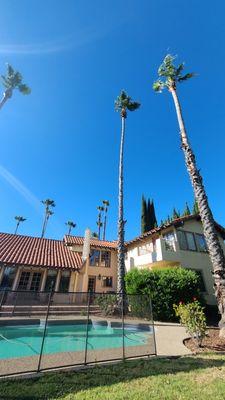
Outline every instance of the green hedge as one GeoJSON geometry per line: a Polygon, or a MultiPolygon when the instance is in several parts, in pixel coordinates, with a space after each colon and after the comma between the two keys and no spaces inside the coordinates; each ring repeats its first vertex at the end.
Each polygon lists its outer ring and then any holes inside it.
{"type": "Polygon", "coordinates": [[[177,304],[181,301],[185,303],[192,301],[194,297],[202,301],[199,288],[200,286],[199,277],[195,272],[188,269],[180,268],[168,268],[166,269],[158,269],[154,270],[144,269],[140,270],[134,269],[126,274],[126,286],[128,294],[150,294],[152,299],[153,309],[153,315],[155,320],[164,321],[175,321],[176,319],[172,304],[177,304]]]}

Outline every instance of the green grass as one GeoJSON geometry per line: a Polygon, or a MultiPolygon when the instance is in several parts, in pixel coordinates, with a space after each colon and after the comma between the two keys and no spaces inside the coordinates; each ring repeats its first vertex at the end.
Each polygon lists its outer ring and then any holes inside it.
{"type": "Polygon", "coordinates": [[[157,358],[146,360],[128,361],[112,366],[98,366],[85,370],[73,372],[67,372],[49,373],[38,378],[34,378],[25,380],[18,379],[1,381],[0,386],[0,400],[28,400],[42,399],[50,400],[55,399],[62,400],[123,400],[127,399],[132,400],[201,400],[209,399],[224,400],[225,396],[225,355],[213,354],[205,354],[194,357],[185,357],[177,359],[163,359],[157,358]]]}

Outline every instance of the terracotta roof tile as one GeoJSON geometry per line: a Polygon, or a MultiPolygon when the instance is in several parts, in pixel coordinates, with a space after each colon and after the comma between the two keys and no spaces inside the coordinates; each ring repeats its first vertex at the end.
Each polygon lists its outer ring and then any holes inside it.
{"type": "Polygon", "coordinates": [[[14,264],[45,267],[52,268],[65,268],[78,269],[82,264],[81,256],[76,252],[72,251],[66,247],[63,241],[41,238],[18,235],[4,233],[0,233],[0,263],[9,264],[14,264]]]}
{"type": "MultiPolygon", "coordinates": [[[[117,247],[117,242],[115,241],[106,241],[95,239],[91,239],[91,246],[95,247],[111,249],[116,249],[117,247]]],[[[68,235],[65,235],[64,237],[64,241],[65,241],[67,245],[83,245],[84,239],[84,237],[68,235]]]]}

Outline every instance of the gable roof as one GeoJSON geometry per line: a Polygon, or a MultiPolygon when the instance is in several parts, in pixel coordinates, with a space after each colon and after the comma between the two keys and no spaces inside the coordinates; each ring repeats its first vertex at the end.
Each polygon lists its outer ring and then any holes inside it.
{"type": "MultiPolygon", "coordinates": [[[[149,231],[144,233],[144,234],[138,236],[131,240],[126,242],[126,246],[130,244],[134,243],[153,235],[158,233],[158,234],[163,230],[169,227],[176,226],[174,227],[182,226],[184,222],[195,219],[195,220],[199,220],[201,221],[200,215],[198,214],[192,214],[190,215],[185,216],[175,219],[168,223],[164,224],[149,231]]],[[[225,239],[225,228],[216,222],[215,221],[215,226],[217,231],[221,234],[222,238],[225,239]]]]}
{"type": "MultiPolygon", "coordinates": [[[[106,241],[95,239],[91,239],[90,243],[91,247],[96,247],[108,249],[116,249],[117,247],[117,242],[115,241],[106,241]]],[[[79,236],[65,235],[64,238],[65,243],[69,246],[72,245],[83,245],[84,241],[84,237],[79,236]]]]}
{"type": "Polygon", "coordinates": [[[29,266],[36,266],[52,268],[69,268],[74,270],[79,268],[82,264],[81,256],[76,252],[72,251],[66,247],[63,241],[34,237],[11,234],[4,233],[0,233],[0,263],[8,264],[12,265],[13,264],[29,266]]]}

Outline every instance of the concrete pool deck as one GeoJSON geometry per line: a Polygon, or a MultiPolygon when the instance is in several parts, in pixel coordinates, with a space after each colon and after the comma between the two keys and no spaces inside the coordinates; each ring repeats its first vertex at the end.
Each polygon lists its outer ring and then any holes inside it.
{"type": "Polygon", "coordinates": [[[191,351],[183,344],[183,340],[188,337],[185,328],[179,324],[174,323],[170,323],[154,322],[155,329],[156,345],[157,355],[162,356],[179,356],[190,355],[191,351]]]}

